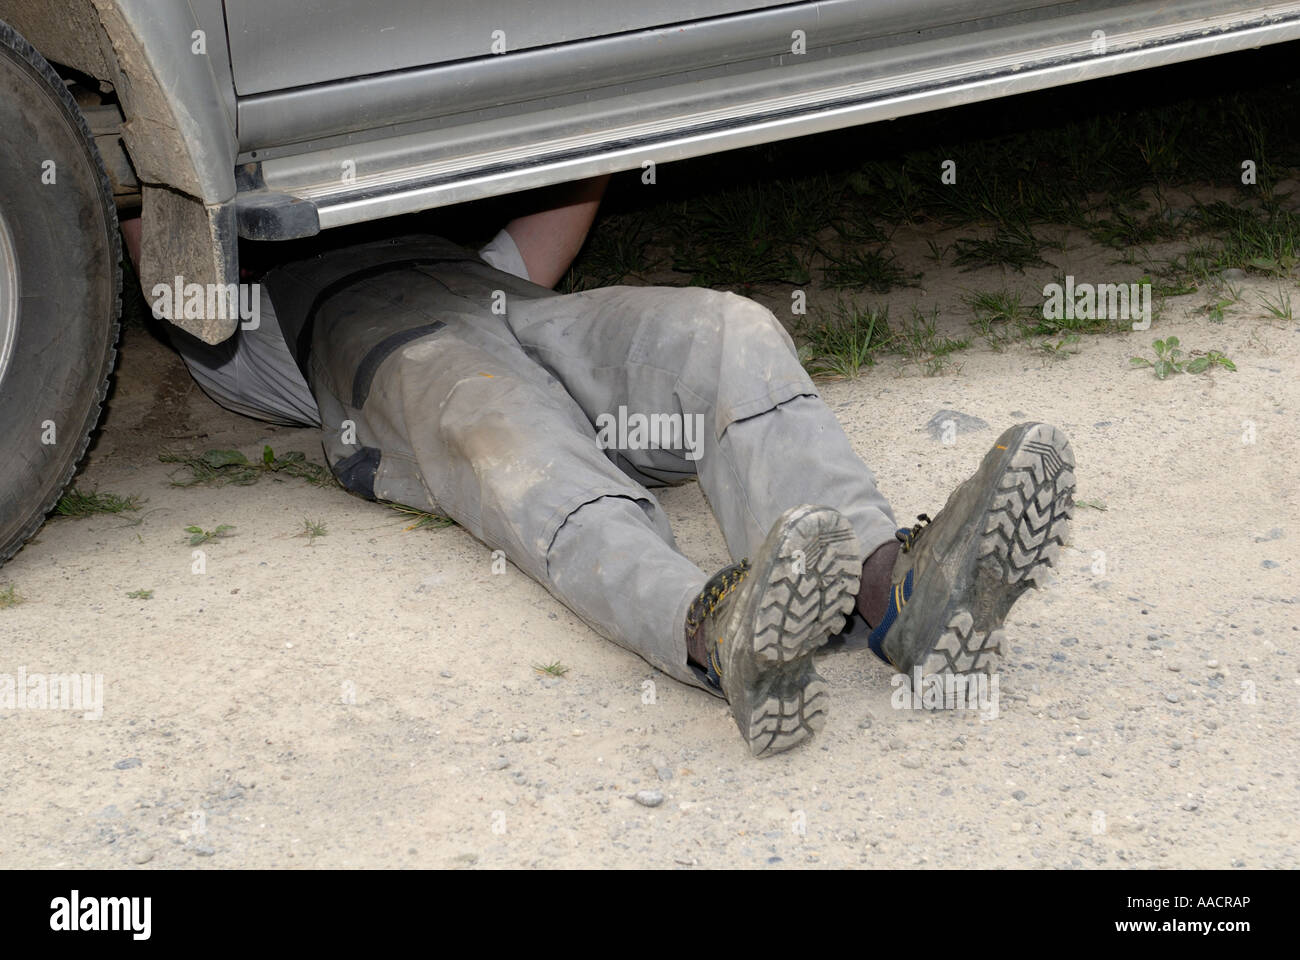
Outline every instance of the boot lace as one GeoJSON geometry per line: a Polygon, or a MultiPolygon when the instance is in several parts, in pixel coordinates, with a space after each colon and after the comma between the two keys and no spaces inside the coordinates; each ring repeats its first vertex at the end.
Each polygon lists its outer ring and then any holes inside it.
{"type": "Polygon", "coordinates": [[[896,532],[897,539],[903,544],[902,549],[904,553],[908,552],[917,541],[922,532],[931,522],[931,518],[926,514],[917,514],[918,523],[914,524],[909,530],[901,529],[896,532]]]}

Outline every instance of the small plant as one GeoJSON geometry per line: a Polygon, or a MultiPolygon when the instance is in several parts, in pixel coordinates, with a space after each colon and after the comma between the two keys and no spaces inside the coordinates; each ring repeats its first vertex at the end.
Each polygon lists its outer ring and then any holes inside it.
{"type": "Polygon", "coordinates": [[[206,530],[196,525],[187,526],[184,531],[189,534],[188,545],[195,546],[208,542],[226,538],[230,535],[228,531],[234,529],[233,525],[222,524],[210,531],[206,530]]]}
{"type": "Polygon", "coordinates": [[[125,593],[128,598],[147,600],[152,598],[154,594],[153,589],[139,589],[125,593]]]}
{"type": "Polygon", "coordinates": [[[904,323],[893,341],[894,350],[906,359],[923,365],[926,376],[936,376],[949,369],[960,367],[952,360],[951,355],[970,346],[970,338],[952,338],[939,336],[937,332],[938,312],[937,308],[928,316],[914,306],[910,320],[904,323]]]}
{"type": "Polygon", "coordinates": [[[1202,373],[1214,366],[1222,366],[1230,370],[1236,371],[1235,363],[1219,350],[1200,352],[1191,360],[1184,360],[1179,339],[1174,335],[1162,340],[1158,339],[1153,342],[1156,358],[1155,362],[1143,357],[1131,357],[1130,362],[1133,367],[1143,368],[1152,367],[1157,378],[1163,380],[1173,373],[1202,373]]]}
{"type": "Polygon", "coordinates": [[[921,274],[909,274],[897,264],[895,254],[884,249],[872,250],[852,248],[839,255],[826,254],[827,265],[823,270],[823,277],[828,287],[866,289],[876,293],[887,293],[897,286],[918,286],[921,274]]]}
{"type": "MultiPolygon", "coordinates": [[[[806,218],[807,204],[780,202],[782,187],[749,184],[722,191],[714,195],[678,204],[672,227],[672,270],[690,274],[693,285],[749,289],[760,283],[782,283],[803,284],[810,280],[805,265],[795,251],[802,238],[788,234],[795,221],[806,218]]],[[[821,201],[829,200],[829,193],[821,201]]]]}
{"type": "Polygon", "coordinates": [[[1202,309],[1212,323],[1223,323],[1225,319],[1225,311],[1227,307],[1231,306],[1234,301],[1226,298],[1219,298],[1213,302],[1205,305],[1202,309]]]}
{"type": "Polygon", "coordinates": [[[1023,273],[1026,267],[1046,265],[1041,253],[1048,248],[1061,249],[1063,245],[1058,242],[1043,240],[1036,236],[1028,225],[1022,223],[998,224],[989,238],[959,238],[954,243],[955,252],[954,263],[968,270],[984,267],[1002,266],[1009,267],[1023,273]]]}
{"type": "Polygon", "coordinates": [[[1275,319],[1291,323],[1294,319],[1291,296],[1289,292],[1279,288],[1276,299],[1264,295],[1259,301],[1269,316],[1275,319]]]}
{"type": "Polygon", "coordinates": [[[17,591],[13,584],[9,584],[0,591],[0,609],[6,609],[16,606],[25,600],[17,591]]]}
{"type": "Polygon", "coordinates": [[[265,444],[260,461],[250,461],[237,450],[210,450],[200,455],[175,453],[168,450],[159,453],[159,461],[166,463],[175,463],[191,473],[187,479],[172,482],[174,486],[188,487],[201,484],[218,485],[228,484],[249,485],[257,482],[264,476],[270,475],[278,479],[280,475],[299,478],[316,485],[326,485],[334,482],[332,473],[324,466],[308,461],[301,451],[292,451],[277,457],[269,445],[265,444]]]}
{"type": "Polygon", "coordinates": [[[1174,278],[1168,282],[1162,282],[1155,280],[1149,275],[1145,275],[1139,280],[1139,284],[1149,284],[1152,289],[1152,296],[1157,299],[1189,295],[1198,291],[1198,285],[1185,279],[1174,278]]]}
{"type": "Polygon", "coordinates": [[[1042,320],[1041,307],[1031,306],[1025,303],[1021,294],[1003,289],[996,291],[976,292],[964,297],[963,302],[971,308],[973,316],[971,324],[992,349],[1000,352],[1011,337],[1013,331],[1021,335],[1026,335],[1037,327],[1042,320]]]}
{"type": "Polygon", "coordinates": [[[850,379],[858,377],[865,368],[874,365],[877,354],[889,344],[891,339],[886,309],[864,308],[841,300],[834,306],[832,315],[803,331],[805,341],[799,349],[800,359],[812,377],[826,379],[850,379]]]}
{"type": "Polygon", "coordinates": [[[403,530],[408,531],[419,529],[439,529],[454,525],[455,521],[448,517],[435,514],[402,504],[387,502],[386,505],[391,509],[414,520],[403,530]]]}
{"type": "Polygon", "coordinates": [[[1056,342],[1045,338],[1039,346],[1050,359],[1057,360],[1065,359],[1080,352],[1081,336],[1077,333],[1072,333],[1061,336],[1056,342]]]}
{"type": "Polygon", "coordinates": [[[1234,285],[1231,281],[1221,279],[1213,284],[1215,299],[1201,307],[1201,312],[1205,313],[1212,323],[1224,323],[1227,308],[1243,301],[1243,291],[1239,285],[1234,285]]]}
{"type": "Polygon", "coordinates": [[[1213,366],[1222,366],[1232,371],[1236,370],[1235,363],[1219,350],[1210,350],[1203,353],[1197,352],[1197,356],[1185,366],[1186,372],[1194,374],[1205,372],[1213,366]]]}
{"type": "Polygon", "coordinates": [[[533,669],[539,673],[553,677],[562,678],[569,672],[570,668],[557,661],[547,664],[534,664],[533,669]]]}
{"type": "Polygon", "coordinates": [[[311,546],[316,538],[324,536],[328,534],[326,524],[322,521],[313,521],[304,517],[303,524],[303,530],[296,535],[300,537],[306,537],[308,541],[308,546],[311,546]]]}
{"type": "Polygon", "coordinates": [[[1179,339],[1175,336],[1171,336],[1165,339],[1158,339],[1153,342],[1156,358],[1155,362],[1143,357],[1131,357],[1130,362],[1133,367],[1153,367],[1156,377],[1161,380],[1165,379],[1172,373],[1183,373],[1182,351],[1179,347],[1179,339]]]}
{"type": "Polygon", "coordinates": [[[62,495],[55,507],[55,512],[62,516],[82,518],[97,514],[119,514],[125,511],[138,511],[141,500],[138,496],[121,497],[115,494],[92,492],[83,492],[73,487],[62,495]]]}
{"type": "Polygon", "coordinates": [[[1077,506],[1092,508],[1104,512],[1108,510],[1108,506],[1104,501],[1096,500],[1075,499],[1073,503],[1077,506]]]}

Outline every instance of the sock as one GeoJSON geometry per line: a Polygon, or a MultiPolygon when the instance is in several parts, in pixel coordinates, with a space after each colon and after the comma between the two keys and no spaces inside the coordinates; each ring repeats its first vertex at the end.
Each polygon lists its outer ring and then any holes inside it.
{"type": "Polygon", "coordinates": [[[856,603],[856,609],[872,629],[883,620],[888,610],[889,596],[892,585],[892,572],[898,552],[903,544],[897,540],[891,540],[876,548],[864,563],[859,592],[856,603]]]}
{"type": "Polygon", "coordinates": [[[704,631],[701,625],[692,630],[688,627],[686,633],[686,638],[689,660],[701,668],[707,668],[708,662],[708,655],[707,642],[704,635],[704,631]]]}

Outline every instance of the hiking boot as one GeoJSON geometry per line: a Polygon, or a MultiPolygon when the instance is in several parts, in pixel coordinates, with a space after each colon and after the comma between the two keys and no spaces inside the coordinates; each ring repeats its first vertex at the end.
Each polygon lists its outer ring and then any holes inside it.
{"type": "Polygon", "coordinates": [[[914,527],[897,531],[902,546],[893,565],[888,611],[869,637],[869,647],[910,678],[919,665],[922,675],[990,673],[1003,640],[1002,624],[1012,605],[1030,585],[1043,585],[1066,538],[1075,485],[1074,457],[1065,434],[1043,423],[1023,423],[1006,430],[987,453],[976,473],[956,488],[933,521],[922,514],[914,527]]]}
{"type": "Polygon", "coordinates": [[[814,668],[813,655],[844,622],[855,601],[862,562],[856,537],[845,517],[829,507],[804,505],[787,511],[778,519],[752,563],[745,561],[727,568],[713,577],[687,613],[688,638],[698,630],[707,652],[708,680],[724,693],[741,733],[754,756],[761,757],[787,750],[813,735],[825,723],[828,697],[825,683],[814,668]]]}

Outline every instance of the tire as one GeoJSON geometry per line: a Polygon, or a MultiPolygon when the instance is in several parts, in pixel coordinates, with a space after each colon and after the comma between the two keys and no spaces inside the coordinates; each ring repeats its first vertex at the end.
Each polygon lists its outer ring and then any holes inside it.
{"type": "Polygon", "coordinates": [[[38,528],[71,479],[99,419],[115,357],[121,294],[121,243],[110,184],[92,136],[72,96],[50,65],[6,23],[0,21],[0,564],[9,559],[38,528]]]}

